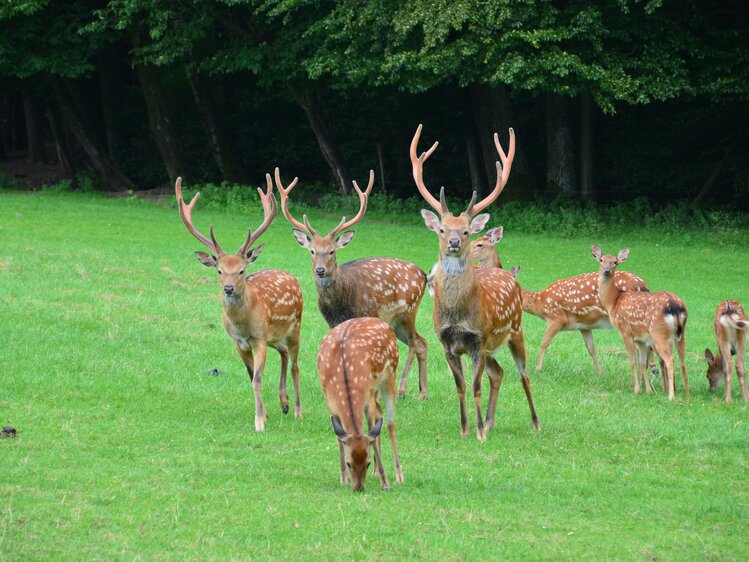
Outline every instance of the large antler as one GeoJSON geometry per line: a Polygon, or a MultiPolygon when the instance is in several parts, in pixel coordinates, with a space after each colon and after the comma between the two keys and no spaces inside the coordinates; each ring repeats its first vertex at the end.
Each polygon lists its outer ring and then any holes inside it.
{"type": "Polygon", "coordinates": [[[257,188],[263,208],[264,214],[264,220],[254,233],[250,228],[246,239],[238,252],[239,255],[244,255],[252,244],[265,232],[277,213],[277,206],[274,194],[272,193],[273,185],[269,174],[266,174],[267,190],[265,193],[261,188],[257,188]]]}
{"type": "Polygon", "coordinates": [[[503,150],[497,133],[494,134],[494,142],[501,161],[496,161],[497,176],[497,180],[493,191],[479,203],[475,205],[476,195],[475,190],[466,212],[470,216],[474,216],[494,202],[501,193],[509,178],[511,168],[515,153],[515,136],[514,131],[511,127],[509,130],[510,138],[509,150],[507,154],[503,150]]]}
{"type": "Polygon", "coordinates": [[[193,236],[208,248],[219,256],[225,253],[218,243],[215,238],[212,225],[210,227],[210,232],[211,240],[201,233],[193,224],[191,217],[192,210],[200,196],[199,191],[187,205],[183,199],[181,185],[182,181],[181,177],[178,177],[175,184],[176,197],[178,202],[180,217],[187,228],[193,236]]]}
{"type": "Polygon", "coordinates": [[[335,227],[331,233],[332,237],[341,232],[354,226],[363,216],[366,210],[368,201],[368,197],[374,185],[374,171],[370,170],[369,182],[366,191],[362,192],[356,180],[353,180],[353,185],[359,197],[360,208],[357,214],[352,219],[347,222],[345,215],[339,224],[335,227]]]}
{"type": "Polygon", "coordinates": [[[280,172],[279,167],[276,167],[274,172],[276,186],[280,194],[282,212],[286,219],[295,227],[305,232],[310,236],[316,235],[316,231],[312,228],[307,219],[306,214],[303,216],[304,224],[295,219],[288,210],[288,195],[298,182],[298,177],[294,178],[287,188],[284,188],[280,178],[280,172]]]}
{"type": "Polygon", "coordinates": [[[420,137],[422,129],[422,124],[419,124],[410,146],[410,155],[412,166],[413,177],[419,191],[424,199],[439,213],[443,215],[449,213],[444,194],[444,186],[440,191],[440,200],[439,204],[426,187],[423,180],[423,164],[432,154],[438,146],[438,142],[435,142],[429,150],[417,156],[417,147],[420,137]]]}

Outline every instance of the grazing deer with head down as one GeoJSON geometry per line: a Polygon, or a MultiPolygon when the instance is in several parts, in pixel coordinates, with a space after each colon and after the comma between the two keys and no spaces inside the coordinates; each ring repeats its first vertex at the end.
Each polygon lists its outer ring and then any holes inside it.
{"type": "Polygon", "coordinates": [[[410,152],[414,180],[421,195],[439,215],[423,208],[421,213],[428,228],[439,235],[439,266],[435,274],[434,285],[435,293],[433,319],[436,332],[444,348],[446,358],[455,380],[460,402],[461,434],[466,436],[469,431],[466,410],[464,375],[460,357],[467,353],[473,361],[473,392],[477,425],[477,439],[486,440],[486,429],[493,428],[497,398],[504,372],[492,355],[501,346],[507,343],[517,366],[529,406],[534,429],[538,429],[539,425],[533,402],[530,382],[526,373],[526,360],[521,318],[521,290],[514,277],[502,269],[490,267],[474,267],[470,262],[470,236],[483,230],[491,215],[479,213],[499,196],[508,179],[515,151],[514,132],[510,128],[510,147],[506,156],[495,133],[494,140],[502,163],[497,162],[497,182],[491,193],[478,204],[475,191],[466,211],[456,217],[448,210],[443,187],[438,202],[423,183],[423,165],[437,147],[437,142],[426,152],[417,156],[417,145],[423,128],[419,125],[411,143],[410,152]],[[481,378],[486,366],[490,383],[490,391],[485,426],[481,409],[481,378]]]}
{"type": "Polygon", "coordinates": [[[501,240],[503,235],[503,227],[499,226],[488,230],[486,234],[472,241],[470,247],[470,260],[477,263],[482,266],[503,268],[500,259],[495,247],[501,240]]]}
{"type": "Polygon", "coordinates": [[[720,303],[717,308],[714,319],[714,331],[718,347],[717,356],[713,356],[709,348],[705,350],[705,356],[708,363],[707,375],[711,391],[716,391],[721,381],[725,380],[725,401],[728,403],[732,402],[731,388],[733,367],[732,362],[732,355],[736,355],[736,361],[735,368],[737,373],[744,402],[749,401],[749,389],[747,385],[745,367],[744,363],[749,320],[743,308],[737,300],[728,300],[720,303]]]}
{"type": "Polygon", "coordinates": [[[427,399],[427,341],[416,331],[416,314],[425,290],[426,274],[417,266],[401,259],[374,257],[357,259],[339,265],[336,258],[337,250],[346,247],[351,241],[355,233],[351,228],[362,218],[366,210],[368,197],[374,184],[374,172],[370,171],[369,185],[364,192],[353,182],[360,204],[358,213],[350,221],[343,217],[339,224],[327,235],[321,235],[313,229],[305,214],[302,222],[295,219],[288,210],[288,196],[297,182],[297,177],[285,189],[281,182],[279,169],[275,168],[275,181],[280,194],[282,211],[287,220],[295,227],[292,231],[299,245],[311,253],[311,263],[318,294],[318,306],[329,327],[334,327],[348,319],[362,317],[376,317],[384,321],[393,328],[398,339],[408,346],[409,352],[401,377],[399,387],[399,397],[405,397],[408,372],[415,355],[418,361],[419,375],[419,399],[427,399]]]}
{"type": "Polygon", "coordinates": [[[324,337],[318,353],[318,372],[321,384],[330,413],[333,427],[339,442],[341,484],[350,482],[355,491],[363,491],[367,468],[370,464],[369,449],[373,445],[375,456],[375,471],[379,476],[383,490],[388,490],[389,486],[382,462],[379,437],[383,422],[377,396],[381,397],[385,405],[388,431],[392,447],[397,483],[403,483],[404,479],[397,450],[394,416],[396,393],[395,373],[398,361],[398,347],[394,332],[389,325],[377,318],[356,318],[343,322],[334,328],[324,337]],[[364,434],[363,420],[366,415],[370,432],[364,434]]]}
{"type": "MultiPolygon", "coordinates": [[[[588,273],[555,281],[545,289],[538,291],[522,290],[523,310],[543,319],[548,324],[541,343],[535,371],[542,370],[546,350],[555,336],[561,331],[579,330],[584,340],[587,350],[593,361],[596,370],[599,375],[603,372],[597,358],[593,336],[591,330],[613,328],[599,296],[598,273],[588,273]]],[[[639,277],[628,272],[616,272],[613,282],[618,291],[649,291],[646,283],[639,277]]]]}
{"type": "Polygon", "coordinates": [[[301,289],[296,279],[289,273],[279,270],[264,270],[248,275],[247,267],[258,258],[264,244],[250,250],[250,246],[267,230],[277,210],[270,174],[266,175],[267,191],[258,188],[264,212],[264,221],[254,233],[250,230],[244,243],[236,254],[225,253],[214,236],[212,224],[210,228],[210,241],[193,225],[191,213],[201,193],[196,194],[188,205],[182,198],[181,178],[177,179],[175,188],[181,219],[191,234],[216,255],[198,251],[194,252],[201,264],[217,269],[222,290],[223,323],[226,331],[234,342],[248,372],[255,397],[255,431],[264,431],[267,415],[262,399],[262,379],[268,346],[277,350],[281,358],[281,374],[279,388],[279,396],[283,413],[288,413],[288,396],[286,388],[287,367],[290,359],[295,401],[295,417],[301,417],[299,389],[299,371],[297,363],[301,320],[303,305],[301,289]]]}
{"type": "Polygon", "coordinates": [[[674,372],[673,345],[677,346],[686,396],[690,398],[687,373],[685,363],[685,331],[687,319],[687,311],[684,301],[673,293],[667,291],[645,292],[619,290],[614,281],[617,266],[629,256],[629,249],[621,250],[617,256],[602,254],[599,246],[593,245],[591,249],[592,255],[599,263],[599,292],[601,301],[607,311],[612,324],[619,331],[629,356],[634,379],[634,393],[640,394],[639,372],[642,372],[647,394],[653,393],[645,368],[649,346],[661,357],[661,366],[665,384],[667,376],[669,400],[674,400],[674,372]]]}

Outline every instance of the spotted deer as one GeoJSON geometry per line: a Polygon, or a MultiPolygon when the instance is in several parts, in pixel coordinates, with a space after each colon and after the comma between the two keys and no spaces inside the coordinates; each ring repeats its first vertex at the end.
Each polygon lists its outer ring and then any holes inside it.
{"type": "MultiPolygon", "coordinates": [[[[548,324],[541,343],[535,371],[540,371],[543,366],[545,353],[553,338],[561,331],[579,330],[583,338],[587,350],[593,361],[596,370],[599,375],[603,372],[598,360],[596,353],[592,330],[613,328],[599,296],[598,273],[588,273],[555,281],[545,289],[538,291],[522,290],[522,310],[542,319],[548,324]]],[[[628,272],[620,271],[614,277],[614,285],[618,291],[648,291],[648,286],[641,278],[628,272]]]]}
{"type": "Polygon", "coordinates": [[[267,191],[258,188],[264,212],[263,222],[253,234],[251,229],[237,254],[226,254],[215,238],[212,224],[210,228],[210,240],[193,225],[191,213],[201,194],[196,194],[188,205],[182,198],[181,178],[177,178],[175,187],[180,217],[190,233],[215,255],[199,251],[194,253],[203,265],[216,269],[222,289],[223,326],[235,344],[238,352],[247,369],[255,397],[255,431],[264,431],[267,415],[262,399],[262,381],[268,346],[277,350],[281,359],[281,371],[279,387],[279,396],[283,414],[289,413],[288,396],[286,388],[287,367],[290,359],[294,393],[294,417],[301,417],[298,359],[301,320],[303,305],[301,289],[296,279],[289,273],[279,270],[262,270],[251,274],[247,273],[247,267],[257,259],[264,245],[250,249],[251,245],[266,231],[277,211],[270,175],[266,175],[267,191]]]}
{"type": "Polygon", "coordinates": [[[594,258],[600,263],[598,275],[600,300],[608,313],[611,322],[621,335],[629,357],[634,380],[634,393],[640,394],[639,374],[641,371],[647,393],[653,393],[645,368],[649,346],[653,348],[661,360],[662,375],[667,383],[669,400],[674,400],[674,373],[673,345],[677,346],[686,396],[690,398],[687,373],[685,363],[685,331],[688,314],[684,301],[673,293],[666,291],[649,292],[633,291],[620,291],[614,282],[617,266],[628,258],[629,249],[622,250],[615,256],[608,254],[602,256],[601,249],[593,244],[591,251],[594,258]]]}
{"type": "Polygon", "coordinates": [[[718,348],[716,357],[708,347],[705,351],[705,357],[708,363],[707,377],[711,391],[716,391],[721,382],[725,379],[725,401],[728,403],[732,402],[731,388],[733,367],[732,355],[736,356],[735,368],[739,381],[744,402],[749,401],[749,391],[747,387],[745,367],[744,363],[749,320],[743,308],[737,300],[728,300],[720,303],[717,308],[714,319],[714,331],[718,348]]]}
{"type": "Polygon", "coordinates": [[[438,266],[434,281],[435,288],[433,319],[435,330],[443,346],[446,358],[455,380],[460,404],[461,435],[468,435],[469,430],[466,412],[465,387],[461,356],[468,354],[473,362],[473,393],[476,416],[476,436],[481,441],[486,440],[486,430],[493,428],[498,394],[503,376],[503,370],[492,355],[503,345],[507,344],[515,361],[527,399],[534,429],[539,430],[539,424],[532,398],[531,385],[526,373],[526,358],[521,319],[521,290],[514,277],[502,269],[491,267],[474,267],[469,263],[471,235],[481,232],[490,218],[489,214],[478,214],[499,196],[508,179],[515,151],[514,131],[510,128],[510,142],[508,154],[504,152],[495,133],[494,140],[502,163],[496,162],[497,180],[491,193],[479,203],[475,192],[466,210],[457,216],[450,213],[445,200],[444,187],[440,193],[440,202],[431,195],[423,180],[423,164],[437,148],[437,142],[427,151],[417,156],[417,145],[423,128],[419,125],[410,146],[410,155],[414,180],[422,197],[439,214],[423,209],[421,213],[427,227],[439,236],[438,266]],[[490,384],[490,390],[485,424],[482,416],[481,403],[482,374],[486,368],[490,384]]]}
{"type": "Polygon", "coordinates": [[[399,398],[405,397],[408,373],[415,355],[418,361],[419,375],[419,399],[427,399],[427,341],[416,331],[416,314],[425,290],[426,276],[422,269],[411,263],[400,259],[377,257],[362,258],[341,264],[337,264],[337,251],[350,243],[355,233],[351,228],[362,218],[366,210],[368,197],[374,184],[374,172],[370,170],[369,185],[363,192],[354,180],[353,185],[359,199],[359,211],[350,221],[343,217],[338,225],[327,235],[322,235],[313,229],[305,214],[302,222],[295,219],[288,210],[288,196],[297,183],[297,177],[285,188],[281,182],[279,168],[275,169],[275,179],[280,195],[282,212],[288,221],[295,227],[292,231],[299,245],[311,253],[311,263],[318,295],[318,306],[329,327],[334,327],[346,320],[359,317],[378,317],[393,328],[398,339],[408,346],[409,352],[399,383],[399,398]]]}
{"type": "Polygon", "coordinates": [[[486,234],[472,241],[470,247],[470,261],[480,264],[478,265],[502,268],[500,259],[495,247],[501,240],[503,235],[503,226],[489,229],[486,234]]]}
{"type": "Polygon", "coordinates": [[[397,484],[404,483],[404,478],[397,450],[394,416],[396,393],[395,377],[399,356],[395,334],[388,324],[377,318],[366,317],[350,319],[336,326],[324,337],[319,350],[317,360],[319,378],[330,414],[333,427],[339,443],[341,485],[350,482],[354,491],[363,491],[367,469],[370,464],[369,448],[373,446],[375,457],[375,470],[380,479],[382,490],[389,490],[389,484],[382,462],[379,436],[383,424],[382,411],[377,401],[378,396],[384,402],[388,433],[392,447],[397,484]],[[363,423],[365,415],[368,422],[369,432],[364,434],[363,423]]]}

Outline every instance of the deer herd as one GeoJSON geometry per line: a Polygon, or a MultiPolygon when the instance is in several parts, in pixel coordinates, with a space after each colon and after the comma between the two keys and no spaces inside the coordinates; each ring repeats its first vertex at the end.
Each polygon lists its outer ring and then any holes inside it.
{"type": "MultiPolygon", "coordinates": [[[[594,245],[590,251],[599,264],[598,271],[558,280],[539,292],[524,290],[517,281],[519,266],[504,270],[495,247],[503,237],[503,227],[495,227],[473,240],[487,225],[491,215],[482,212],[497,199],[508,181],[515,153],[515,131],[509,130],[509,147],[506,153],[495,133],[497,180],[491,192],[479,202],[475,191],[466,209],[455,216],[448,208],[443,186],[438,201],[425,186],[423,168],[439,143],[419,154],[417,148],[422,129],[420,124],[409,147],[413,178],[420,195],[433,210],[421,209],[424,224],[438,236],[438,260],[428,276],[420,266],[397,258],[370,257],[338,264],[336,251],[349,245],[356,233],[352,228],[363,218],[374,183],[372,170],[365,191],[353,182],[360,209],[350,221],[345,216],[327,236],[316,232],[305,214],[300,222],[290,214],[288,199],[299,178],[284,186],[277,167],[273,178],[266,173],[266,190],[258,188],[264,216],[261,226],[248,234],[237,254],[224,253],[210,225],[209,239],[194,226],[191,215],[200,193],[187,204],[182,197],[181,177],[175,183],[180,218],[191,234],[212,252],[194,252],[201,263],[217,271],[222,291],[223,324],[246,367],[255,397],[255,431],[264,431],[268,413],[262,399],[262,380],[269,346],[280,353],[279,401],[284,415],[290,410],[285,378],[290,364],[294,395],[294,416],[301,417],[298,361],[303,301],[300,283],[287,271],[272,269],[248,272],[265,245],[252,247],[273,221],[278,209],[273,189],[278,189],[282,211],[298,244],[309,252],[320,312],[330,329],[321,342],[317,357],[318,376],[339,445],[341,483],[350,483],[354,490],[363,490],[372,448],[382,490],[390,489],[380,449],[380,434],[385,420],[393,453],[396,483],[405,481],[396,446],[395,401],[406,396],[407,376],[415,357],[419,367],[419,399],[427,399],[427,340],[416,331],[416,314],[427,287],[433,298],[433,324],[459,396],[461,436],[469,434],[463,354],[471,358],[471,387],[478,440],[485,441],[487,430],[494,428],[498,394],[505,373],[494,355],[506,344],[514,361],[528,405],[534,431],[540,428],[526,366],[526,347],[522,323],[522,312],[540,317],[548,324],[539,348],[536,371],[541,370],[549,343],[562,330],[579,330],[598,373],[602,374],[591,330],[614,327],[621,336],[630,361],[635,393],[641,393],[641,378],[647,393],[653,392],[647,371],[657,372],[654,359],[657,355],[665,391],[671,401],[675,395],[674,345],[677,349],[685,396],[691,398],[685,362],[685,334],[688,315],[684,301],[670,291],[652,291],[641,277],[616,269],[630,255],[627,248],[611,256],[594,245]],[[398,385],[395,377],[399,359],[397,339],[409,347],[398,385]],[[485,372],[490,383],[485,417],[482,408],[482,379],[485,372]]],[[[724,381],[726,402],[730,402],[734,361],[744,402],[749,401],[744,362],[749,319],[737,300],[729,300],[719,303],[714,320],[717,353],[705,350],[709,388],[714,391],[724,381]]]]}

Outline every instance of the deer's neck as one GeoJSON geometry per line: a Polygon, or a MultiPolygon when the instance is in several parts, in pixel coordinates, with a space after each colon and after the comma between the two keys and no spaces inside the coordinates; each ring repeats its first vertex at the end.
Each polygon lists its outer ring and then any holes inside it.
{"type": "Polygon", "coordinates": [[[346,320],[356,317],[356,297],[354,284],[347,271],[336,267],[329,277],[322,280],[316,278],[316,285],[318,292],[318,305],[321,313],[330,327],[334,327],[346,320]],[[326,281],[321,283],[318,281],[326,281]]]}
{"type": "Polygon", "coordinates": [[[435,282],[439,287],[436,297],[438,308],[445,310],[467,310],[476,304],[475,294],[476,288],[475,267],[468,267],[467,256],[461,257],[443,256],[440,261],[439,274],[435,282]]]}
{"type": "Polygon", "coordinates": [[[615,306],[619,296],[620,292],[616,287],[614,281],[614,275],[607,277],[600,273],[599,274],[599,295],[601,302],[608,313],[611,315],[612,310],[615,306]]]}

